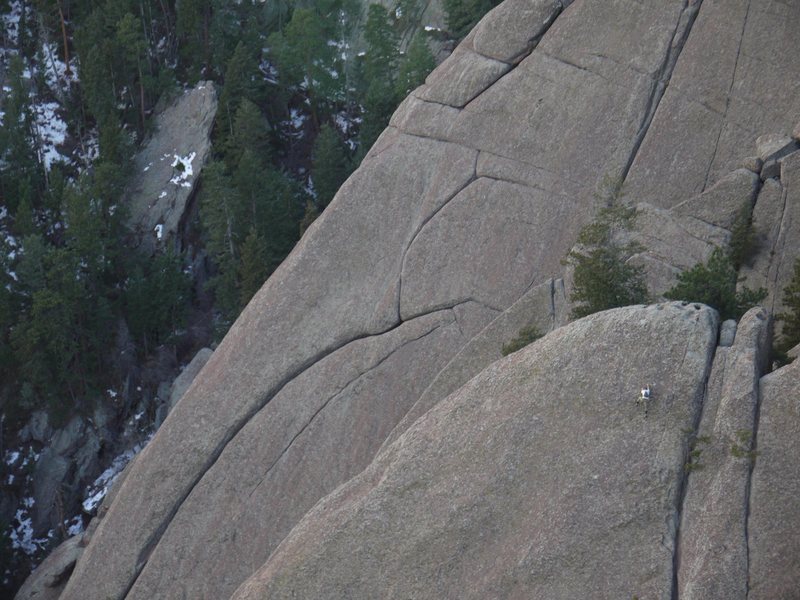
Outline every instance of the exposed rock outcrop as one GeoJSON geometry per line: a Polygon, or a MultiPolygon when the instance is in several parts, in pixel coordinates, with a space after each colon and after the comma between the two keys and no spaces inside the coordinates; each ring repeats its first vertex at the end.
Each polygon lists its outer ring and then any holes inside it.
{"type": "MultiPolygon", "coordinates": [[[[624,181],[630,202],[642,208],[631,236],[648,249],[637,258],[647,264],[655,293],[668,288],[678,270],[688,268],[728,242],[733,215],[747,202],[771,216],[757,223],[778,253],[756,259],[753,271],[771,282],[772,296],[787,276],[799,217],[793,220],[797,152],[781,157],[781,176],[762,185],[754,170],[733,170],[764,131],[787,132],[799,121],[795,77],[783,77],[769,59],[798,28],[800,4],[740,0],[534,1],[503,4],[488,15],[447,62],[404,102],[363,163],[240,317],[129,473],[76,568],[63,599],[228,598],[242,584],[237,597],[294,591],[303,597],[341,597],[345,589],[360,597],[495,595],[672,598],[676,541],[689,430],[697,428],[717,332],[714,312],[694,305],[624,309],[558,329],[530,348],[496,364],[502,343],[532,321],[544,332],[564,323],[567,310],[561,260],[614,187],[624,181]],[[647,420],[633,403],[640,386],[650,382],[656,393],[647,420]]],[[[758,318],[751,315],[724,360],[752,369],[735,377],[719,365],[720,410],[755,376],[758,318]]],[[[741,486],[740,466],[720,461],[726,478],[741,486]]],[[[780,70],[800,71],[790,56],[780,70]]]]}
{"type": "Polygon", "coordinates": [[[307,598],[671,598],[674,554],[688,431],[696,426],[717,336],[717,315],[706,307],[670,304],[620,309],[588,317],[560,329],[490,367],[421,418],[392,444],[360,475],[319,503],[294,529],[268,561],[233,597],[237,600],[302,597],[307,598]],[[634,402],[642,385],[649,382],[655,392],[648,416],[634,402]]]}
{"type": "Polygon", "coordinates": [[[134,159],[133,169],[134,174],[127,193],[126,205],[129,211],[129,223],[138,244],[144,251],[149,252],[173,239],[186,209],[186,205],[195,188],[199,174],[207,159],[211,148],[210,134],[217,108],[217,97],[213,82],[200,82],[193,89],[185,91],[172,101],[155,119],[154,131],[134,159]]]}

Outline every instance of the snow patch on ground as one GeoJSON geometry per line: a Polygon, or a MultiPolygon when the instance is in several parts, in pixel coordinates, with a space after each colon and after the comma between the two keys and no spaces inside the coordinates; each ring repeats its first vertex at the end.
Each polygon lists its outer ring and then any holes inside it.
{"type": "Polygon", "coordinates": [[[19,39],[19,27],[22,10],[22,2],[19,0],[14,0],[9,3],[10,11],[4,14],[0,17],[6,36],[11,45],[17,46],[19,39]]]}
{"type": "Polygon", "coordinates": [[[137,444],[132,448],[115,457],[111,464],[87,489],[86,496],[82,504],[83,510],[88,513],[94,512],[104,498],[117,477],[133,458],[149,441],[152,438],[152,434],[143,441],[137,444]]]}
{"type": "Polygon", "coordinates": [[[192,187],[191,180],[193,172],[192,162],[196,156],[196,152],[192,152],[186,156],[181,156],[177,154],[172,155],[174,159],[171,165],[177,172],[170,180],[170,182],[178,186],[190,188],[192,187]]]}
{"type": "Polygon", "coordinates": [[[67,130],[67,125],[58,114],[60,107],[57,102],[42,102],[31,105],[40,146],[40,158],[46,169],[50,170],[53,163],[59,161],[68,161],[68,159],[58,151],[57,147],[63,144],[66,138],[67,130]]]}
{"type": "Polygon", "coordinates": [[[78,75],[77,62],[74,58],[70,60],[68,73],[67,65],[59,56],[59,48],[57,44],[51,43],[42,45],[42,54],[45,62],[44,69],[46,82],[49,88],[58,95],[62,91],[68,90],[71,85],[78,82],[78,75]]]}

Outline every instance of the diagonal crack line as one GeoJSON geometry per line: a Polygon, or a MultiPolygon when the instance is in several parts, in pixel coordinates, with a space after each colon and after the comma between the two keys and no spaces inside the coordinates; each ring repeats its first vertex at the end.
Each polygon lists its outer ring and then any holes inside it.
{"type": "Polygon", "coordinates": [[[248,496],[248,498],[255,494],[263,482],[266,480],[273,469],[289,451],[295,442],[327,407],[332,402],[334,402],[350,389],[362,378],[379,367],[404,347],[421,340],[432,334],[442,327],[450,325],[457,320],[454,315],[453,321],[438,324],[426,332],[405,341],[395,348],[391,349],[388,353],[356,376],[329,396],[311,416],[308,420],[291,439],[278,457],[269,465],[261,479],[252,490],[248,496]]]}
{"type": "MultiPolygon", "coordinates": [[[[543,38],[556,22],[565,9],[564,3],[560,1],[549,18],[549,21],[538,35],[531,39],[529,47],[523,50],[517,55],[512,60],[511,68],[499,77],[491,84],[474,96],[470,101],[465,104],[463,108],[466,109],[486,92],[493,87],[500,81],[515,71],[520,64],[533,53],[543,38]]],[[[472,51],[479,55],[488,58],[492,58],[477,52],[473,47],[472,51]]]]}
{"type": "Polygon", "coordinates": [[[708,187],[711,170],[717,155],[719,144],[726,122],[731,100],[731,96],[736,79],[743,42],[751,7],[751,0],[748,3],[740,35],[736,58],[726,99],[726,105],[723,113],[717,138],[715,142],[715,146],[707,168],[703,186],[704,192],[708,187]]]}
{"type": "MultiPolygon", "coordinates": [[[[189,488],[174,505],[172,509],[152,535],[139,555],[131,581],[124,591],[121,598],[127,597],[144,569],[151,554],[179,510],[206,474],[215,464],[230,441],[235,438],[251,419],[293,380],[300,376],[317,363],[348,345],[363,339],[384,335],[401,326],[402,321],[382,331],[355,336],[315,355],[304,362],[281,379],[265,397],[264,401],[235,424],[230,434],[214,450],[189,488]]],[[[416,316],[421,317],[445,310],[452,309],[471,300],[456,302],[449,306],[427,311],[416,316]]]]}
{"type": "Polygon", "coordinates": [[[685,0],[683,9],[678,18],[673,35],[661,66],[654,79],[653,85],[639,129],[634,139],[634,145],[630,152],[628,160],[621,174],[621,181],[625,181],[628,175],[653,120],[657,110],[668,86],[679,57],[689,37],[698,14],[701,8],[703,0],[697,0],[696,4],[690,5],[690,0],[685,0]],[[685,25],[681,27],[684,15],[688,15],[685,25]]]}
{"type": "MultiPolygon", "coordinates": [[[[782,193],[782,205],[780,222],[774,242],[770,252],[770,257],[778,257],[774,267],[774,273],[772,276],[772,287],[775,293],[773,293],[772,304],[770,308],[770,313],[774,314],[776,306],[778,302],[778,282],[785,253],[786,235],[784,226],[785,222],[787,206],[788,188],[783,188],[782,193]],[[781,252],[777,251],[779,246],[781,246],[781,252]]],[[[768,276],[767,280],[769,283],[769,272],[772,268],[772,260],[768,270],[768,276]]]]}
{"type": "Polygon", "coordinates": [[[354,336],[320,351],[303,361],[281,378],[264,396],[263,400],[232,425],[229,432],[211,453],[187,489],[178,499],[159,525],[153,532],[139,554],[131,580],[120,598],[127,597],[146,565],[152,552],[171,523],[178,511],[205,475],[217,461],[228,443],[235,438],[248,422],[262,409],[290,382],[301,375],[315,364],[347,345],[361,339],[385,334],[400,326],[400,321],[381,331],[354,336]]]}

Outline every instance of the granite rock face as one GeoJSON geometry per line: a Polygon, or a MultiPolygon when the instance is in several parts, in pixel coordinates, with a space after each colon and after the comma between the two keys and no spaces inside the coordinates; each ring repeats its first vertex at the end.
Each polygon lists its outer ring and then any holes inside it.
{"type": "Polygon", "coordinates": [[[267,563],[232,596],[237,600],[284,598],[613,598],[670,598],[675,540],[687,433],[697,422],[717,335],[717,314],[705,307],[675,304],[631,307],[590,316],[553,332],[528,347],[490,366],[458,391],[433,408],[376,457],[372,464],[361,474],[316,505],[293,530],[267,563]],[[654,392],[647,418],[635,402],[641,386],[649,382],[654,392]],[[618,349],[612,353],[597,352],[598,347],[618,349]]]}
{"type": "Polygon", "coordinates": [[[210,135],[217,107],[217,98],[214,84],[210,82],[200,82],[193,89],[185,91],[172,101],[155,119],[154,132],[134,159],[134,175],[127,193],[127,204],[129,211],[129,225],[140,248],[147,252],[152,252],[158,247],[165,247],[174,238],[182,219],[188,201],[195,188],[201,171],[208,157],[211,147],[210,135]]]}
{"type": "MultiPolygon", "coordinates": [[[[736,0],[508,0],[489,13],[448,60],[403,102],[365,160],[242,314],[128,472],[71,577],[62,599],[227,598],[270,593],[320,597],[351,589],[355,597],[452,597],[466,589],[480,597],[598,597],[593,588],[645,598],[671,598],[675,543],[690,433],[698,427],[717,331],[714,312],[692,305],[627,309],[566,326],[568,288],[561,260],[620,183],[641,214],[629,236],[647,249],[634,259],[646,265],[654,294],[668,288],[677,274],[728,243],[735,211],[755,201],[756,227],[773,248],[753,260],[753,274],[769,282],[773,313],[799,243],[795,210],[798,152],[780,157],[780,177],[763,183],[753,170],[735,170],[763,133],[788,134],[800,120],[797,56],[788,52],[800,23],[800,3],[736,0]],[[531,321],[552,334],[498,363],[501,345],[531,321]],[[647,420],[633,401],[644,383],[654,384],[655,395],[647,420]],[[569,451],[539,462],[537,442],[569,451]]],[[[141,195],[142,243],[156,243],[155,226],[180,221],[171,205],[153,221],[153,189],[141,195]]],[[[750,337],[738,335],[726,354],[746,353],[750,337]]]]}
{"type": "Polygon", "coordinates": [[[797,459],[800,454],[800,402],[796,391],[800,380],[800,360],[763,378],[760,385],[761,407],[757,435],[758,455],[755,459],[750,496],[750,515],[748,526],[750,557],[750,585],[748,598],[756,600],[788,600],[796,597],[800,584],[800,532],[796,527],[786,526],[800,519],[800,505],[797,500],[800,494],[797,459]]]}

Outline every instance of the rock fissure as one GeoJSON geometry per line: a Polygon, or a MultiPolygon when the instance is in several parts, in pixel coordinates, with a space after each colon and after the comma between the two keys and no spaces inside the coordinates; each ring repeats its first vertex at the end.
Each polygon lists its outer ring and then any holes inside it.
{"type": "Polygon", "coordinates": [[[782,203],[781,214],[779,223],[778,234],[771,249],[770,256],[778,256],[774,269],[772,284],[772,289],[775,290],[770,308],[770,312],[774,314],[775,309],[779,292],[779,280],[784,256],[784,252],[780,251],[779,246],[785,245],[785,238],[786,234],[785,225],[785,220],[787,208],[788,190],[787,186],[782,188],[782,203]]]}
{"type": "MultiPolygon", "coordinates": [[[[254,486],[249,495],[253,495],[267,478],[275,466],[280,462],[296,441],[325,409],[329,405],[350,389],[364,376],[378,368],[400,350],[406,346],[422,339],[432,334],[440,328],[457,322],[457,318],[453,312],[453,320],[447,323],[439,323],[426,332],[413,338],[406,340],[352,379],[329,396],[290,440],[278,457],[267,468],[258,484],[254,486]]],[[[454,310],[451,308],[433,312],[445,312],[454,310]]]]}
{"type": "Polygon", "coordinates": [[[667,51],[660,68],[653,78],[653,86],[645,108],[643,119],[634,140],[634,144],[621,174],[621,180],[625,182],[654,117],[659,105],[670,82],[673,71],[680,55],[688,39],[702,5],[702,0],[692,4],[692,0],[685,0],[683,9],[680,14],[667,51]]]}
{"type": "Polygon", "coordinates": [[[731,96],[735,82],[740,59],[743,42],[751,7],[751,0],[748,3],[741,31],[735,60],[730,83],[726,98],[726,102],[714,148],[709,161],[704,180],[703,191],[708,188],[712,167],[716,159],[720,141],[725,125],[730,106],[731,96]]]}
{"type": "Polygon", "coordinates": [[[405,270],[407,256],[410,249],[421,232],[430,221],[437,215],[456,197],[478,179],[476,177],[479,154],[476,150],[473,162],[471,175],[465,183],[450,195],[446,198],[444,202],[427,216],[422,221],[412,234],[408,242],[403,249],[401,258],[398,278],[397,305],[397,311],[398,319],[401,319],[401,302],[402,296],[403,274],[405,270]]]}
{"type": "MultiPolygon", "coordinates": [[[[481,97],[483,93],[495,86],[500,81],[515,71],[518,66],[536,50],[541,40],[556,22],[559,16],[563,13],[565,6],[563,2],[559,2],[558,6],[551,16],[549,21],[543,30],[538,33],[531,41],[530,47],[522,51],[513,58],[510,62],[504,61],[499,61],[510,65],[511,68],[488,86],[473,97],[470,101],[465,104],[463,108],[467,109],[470,105],[481,97]]],[[[487,56],[473,49],[476,54],[489,58],[498,59],[487,56]]]]}
{"type": "MultiPolygon", "coordinates": [[[[677,483],[677,499],[675,519],[675,529],[672,552],[673,554],[671,600],[679,600],[679,589],[678,578],[680,566],[680,545],[681,525],[686,497],[688,479],[691,474],[690,470],[683,468],[677,483]]],[[[700,397],[701,404],[695,412],[691,428],[691,432],[686,434],[684,445],[684,462],[689,461],[690,444],[691,438],[699,429],[704,410],[707,404],[709,389],[709,384],[719,340],[719,326],[717,332],[717,337],[707,358],[704,376],[702,393],[700,397]]],[[[680,365],[682,366],[686,356],[685,352],[680,365]]],[[[688,352],[688,345],[685,351],[688,352]]]]}
{"type": "Polygon", "coordinates": [[[750,544],[749,523],[751,511],[751,494],[754,468],[757,459],[758,437],[758,432],[761,408],[761,396],[759,383],[756,383],[755,388],[756,395],[752,437],[751,436],[750,452],[752,452],[745,489],[745,505],[744,530],[745,552],[747,567],[745,587],[746,591],[746,598],[749,597],[750,589],[750,544]]]}
{"type": "MultiPolygon", "coordinates": [[[[268,398],[246,417],[236,424],[235,431],[224,440],[214,452],[204,466],[198,477],[193,481],[188,492],[182,495],[168,515],[155,531],[142,550],[136,563],[135,574],[121,597],[123,599],[127,597],[145,567],[150,556],[181,507],[207,473],[218,460],[225,448],[257,413],[262,409],[292,381],[322,360],[352,343],[361,340],[384,335],[392,331],[414,319],[424,317],[435,313],[454,309],[463,304],[474,302],[495,311],[501,310],[470,298],[454,302],[446,306],[436,307],[399,322],[384,330],[375,333],[356,336],[304,363],[303,367],[295,370],[292,374],[287,376],[268,394],[268,398]]],[[[425,334],[431,334],[438,326],[425,334]]]]}

